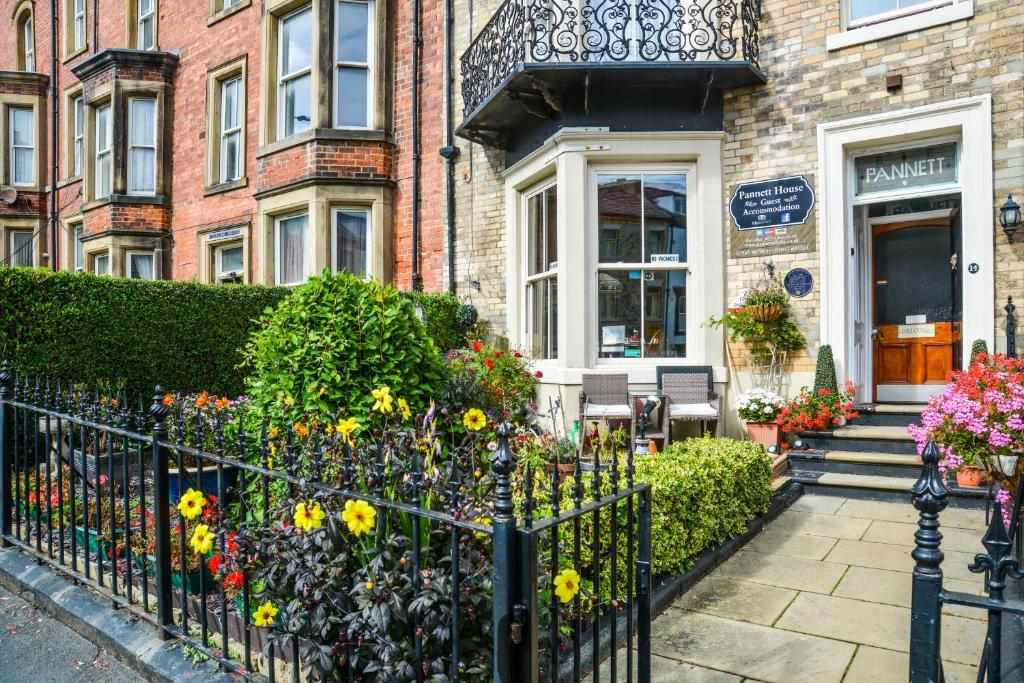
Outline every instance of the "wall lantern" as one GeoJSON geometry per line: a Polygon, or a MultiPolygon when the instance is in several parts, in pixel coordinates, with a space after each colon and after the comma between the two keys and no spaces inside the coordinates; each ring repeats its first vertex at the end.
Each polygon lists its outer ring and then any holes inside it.
{"type": "Polygon", "coordinates": [[[1000,208],[1000,222],[1009,242],[1012,242],[1013,236],[1017,229],[1021,223],[1021,209],[1018,203],[1014,201],[1012,195],[1009,195],[1007,200],[1000,208]]]}

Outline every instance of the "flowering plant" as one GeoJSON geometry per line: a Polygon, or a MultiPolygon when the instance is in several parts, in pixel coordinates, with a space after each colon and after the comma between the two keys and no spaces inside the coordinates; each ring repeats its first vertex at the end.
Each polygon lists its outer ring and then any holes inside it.
{"type": "Polygon", "coordinates": [[[803,386],[798,396],[787,401],[780,411],[776,419],[785,434],[814,430],[825,430],[833,426],[841,425],[844,421],[856,418],[858,413],[853,410],[854,400],[854,386],[849,380],[841,391],[835,393],[823,387],[815,391],[803,386]]]}
{"type": "MultiPolygon", "coordinates": [[[[922,453],[929,440],[934,440],[943,456],[939,466],[942,472],[957,471],[966,466],[985,466],[995,457],[1007,457],[1024,450],[1024,360],[1012,359],[1002,355],[979,354],[968,369],[950,373],[945,391],[932,397],[922,411],[921,424],[909,426],[908,431],[922,453]]],[[[1001,475],[1000,468],[992,467],[995,477],[1016,481],[1022,464],[1019,458],[1016,464],[1018,472],[1012,477],[1001,475]]]]}
{"type": "Polygon", "coordinates": [[[756,388],[743,393],[737,397],[735,407],[741,420],[749,422],[762,423],[775,422],[778,415],[784,406],[784,398],[764,389],[756,388]]]}
{"type": "Polygon", "coordinates": [[[449,352],[446,356],[454,387],[461,387],[460,396],[451,396],[449,403],[453,403],[456,408],[462,403],[477,405],[489,411],[499,412],[504,416],[517,420],[522,418],[533,401],[535,388],[542,376],[541,372],[532,369],[530,359],[522,352],[514,350],[504,350],[474,339],[469,350],[449,352]]]}

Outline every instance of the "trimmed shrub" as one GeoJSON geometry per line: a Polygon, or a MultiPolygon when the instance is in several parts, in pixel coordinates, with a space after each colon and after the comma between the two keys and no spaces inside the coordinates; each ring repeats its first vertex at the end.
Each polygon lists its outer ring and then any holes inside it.
{"type": "Polygon", "coordinates": [[[978,339],[973,342],[971,349],[970,358],[971,365],[975,362],[976,357],[981,354],[988,354],[987,341],[980,339],[978,339]]]}
{"type": "Polygon", "coordinates": [[[389,386],[393,397],[406,399],[413,412],[424,409],[443,384],[444,368],[441,357],[417,316],[411,300],[396,289],[372,280],[368,282],[348,273],[331,274],[326,272],[293,290],[275,310],[267,312],[246,349],[246,365],[252,370],[246,381],[246,392],[253,406],[277,424],[288,427],[301,420],[313,426],[324,426],[340,415],[365,420],[373,404],[372,389],[389,386]]]}
{"type": "Polygon", "coordinates": [[[443,352],[464,347],[466,342],[465,329],[459,325],[458,314],[462,304],[456,296],[448,293],[433,293],[412,291],[406,293],[415,306],[421,307],[423,314],[423,323],[427,334],[432,340],[439,351],[443,352]]]}
{"type": "Polygon", "coordinates": [[[837,395],[839,391],[832,349],[830,345],[826,344],[820,347],[817,357],[814,386],[814,390],[827,389],[831,395],[837,395]]]}
{"type": "Polygon", "coordinates": [[[90,383],[123,382],[127,390],[149,396],[157,383],[172,391],[209,391],[234,397],[242,391],[244,375],[238,366],[243,359],[240,350],[255,327],[255,320],[269,307],[276,305],[289,291],[282,288],[242,285],[216,286],[187,282],[147,281],[21,268],[0,267],[0,358],[9,359],[19,372],[44,374],[61,381],[90,383]]]}

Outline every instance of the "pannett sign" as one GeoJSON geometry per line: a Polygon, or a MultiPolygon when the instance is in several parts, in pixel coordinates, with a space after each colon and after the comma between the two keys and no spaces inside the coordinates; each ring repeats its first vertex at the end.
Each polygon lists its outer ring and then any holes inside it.
{"type": "Polygon", "coordinates": [[[787,177],[743,184],[738,186],[730,203],[730,212],[739,230],[760,230],[800,225],[806,222],[814,205],[814,192],[804,175],[787,177]]]}

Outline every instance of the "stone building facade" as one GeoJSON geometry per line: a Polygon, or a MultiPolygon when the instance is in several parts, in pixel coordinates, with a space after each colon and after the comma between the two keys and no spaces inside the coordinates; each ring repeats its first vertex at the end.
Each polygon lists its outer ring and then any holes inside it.
{"type": "Polygon", "coordinates": [[[711,365],[717,389],[728,401],[752,384],[745,351],[703,323],[722,312],[772,264],[778,276],[800,282],[790,308],[809,345],[787,363],[782,390],[790,394],[811,381],[819,345],[832,344],[840,377],[855,382],[859,401],[919,401],[936,390],[945,371],[962,365],[975,338],[1004,350],[1006,297],[1024,295],[1024,247],[1007,239],[998,220],[1001,204],[1024,191],[1024,5],[1008,0],[935,0],[926,3],[804,0],[720,1],[713,13],[701,3],[679,2],[678,11],[652,6],[649,26],[607,21],[616,7],[630,17],[634,0],[581,5],[570,0],[455,1],[455,50],[462,60],[456,83],[465,104],[455,124],[466,143],[457,170],[459,237],[456,248],[458,286],[515,345],[541,350],[546,394],[562,396],[571,413],[583,372],[627,372],[634,390],[653,387],[658,365],[711,365]],[[636,206],[666,206],[648,193],[675,175],[685,176],[685,249],[625,258],[610,235],[625,228],[603,209],[612,177],[635,178],[645,197],[636,206]],[[776,216],[776,223],[739,224],[732,214],[738,189],[791,187],[804,182],[813,196],[806,220],[776,216]],[[536,268],[536,235],[557,233],[556,255],[536,268]],[[643,315],[613,310],[632,288],[643,287],[643,315]],[[557,195],[546,214],[532,214],[531,198],[540,190],[557,195]],[[558,292],[538,300],[538,284],[547,280],[558,292]],[[677,284],[669,289],[660,284],[663,275],[677,284]],[[656,307],[660,320],[646,320],[656,307]]]}
{"type": "Polygon", "coordinates": [[[58,230],[55,261],[58,267],[127,276],[275,284],[298,282],[326,267],[363,271],[407,289],[413,286],[413,222],[419,231],[418,284],[433,291],[443,288],[444,161],[436,153],[443,143],[443,45],[441,4],[363,0],[57,0],[57,70],[51,74],[50,3],[37,0],[4,0],[0,5],[6,27],[0,50],[0,98],[5,132],[30,125],[35,134],[17,153],[33,169],[14,179],[13,143],[5,138],[4,186],[18,193],[12,204],[0,204],[1,261],[50,267],[49,224],[50,115],[56,106],[58,230]],[[413,9],[420,11],[419,140],[414,139],[413,9]],[[419,175],[419,199],[413,196],[412,177],[419,175]],[[416,144],[422,156],[415,170],[416,144]]]}

